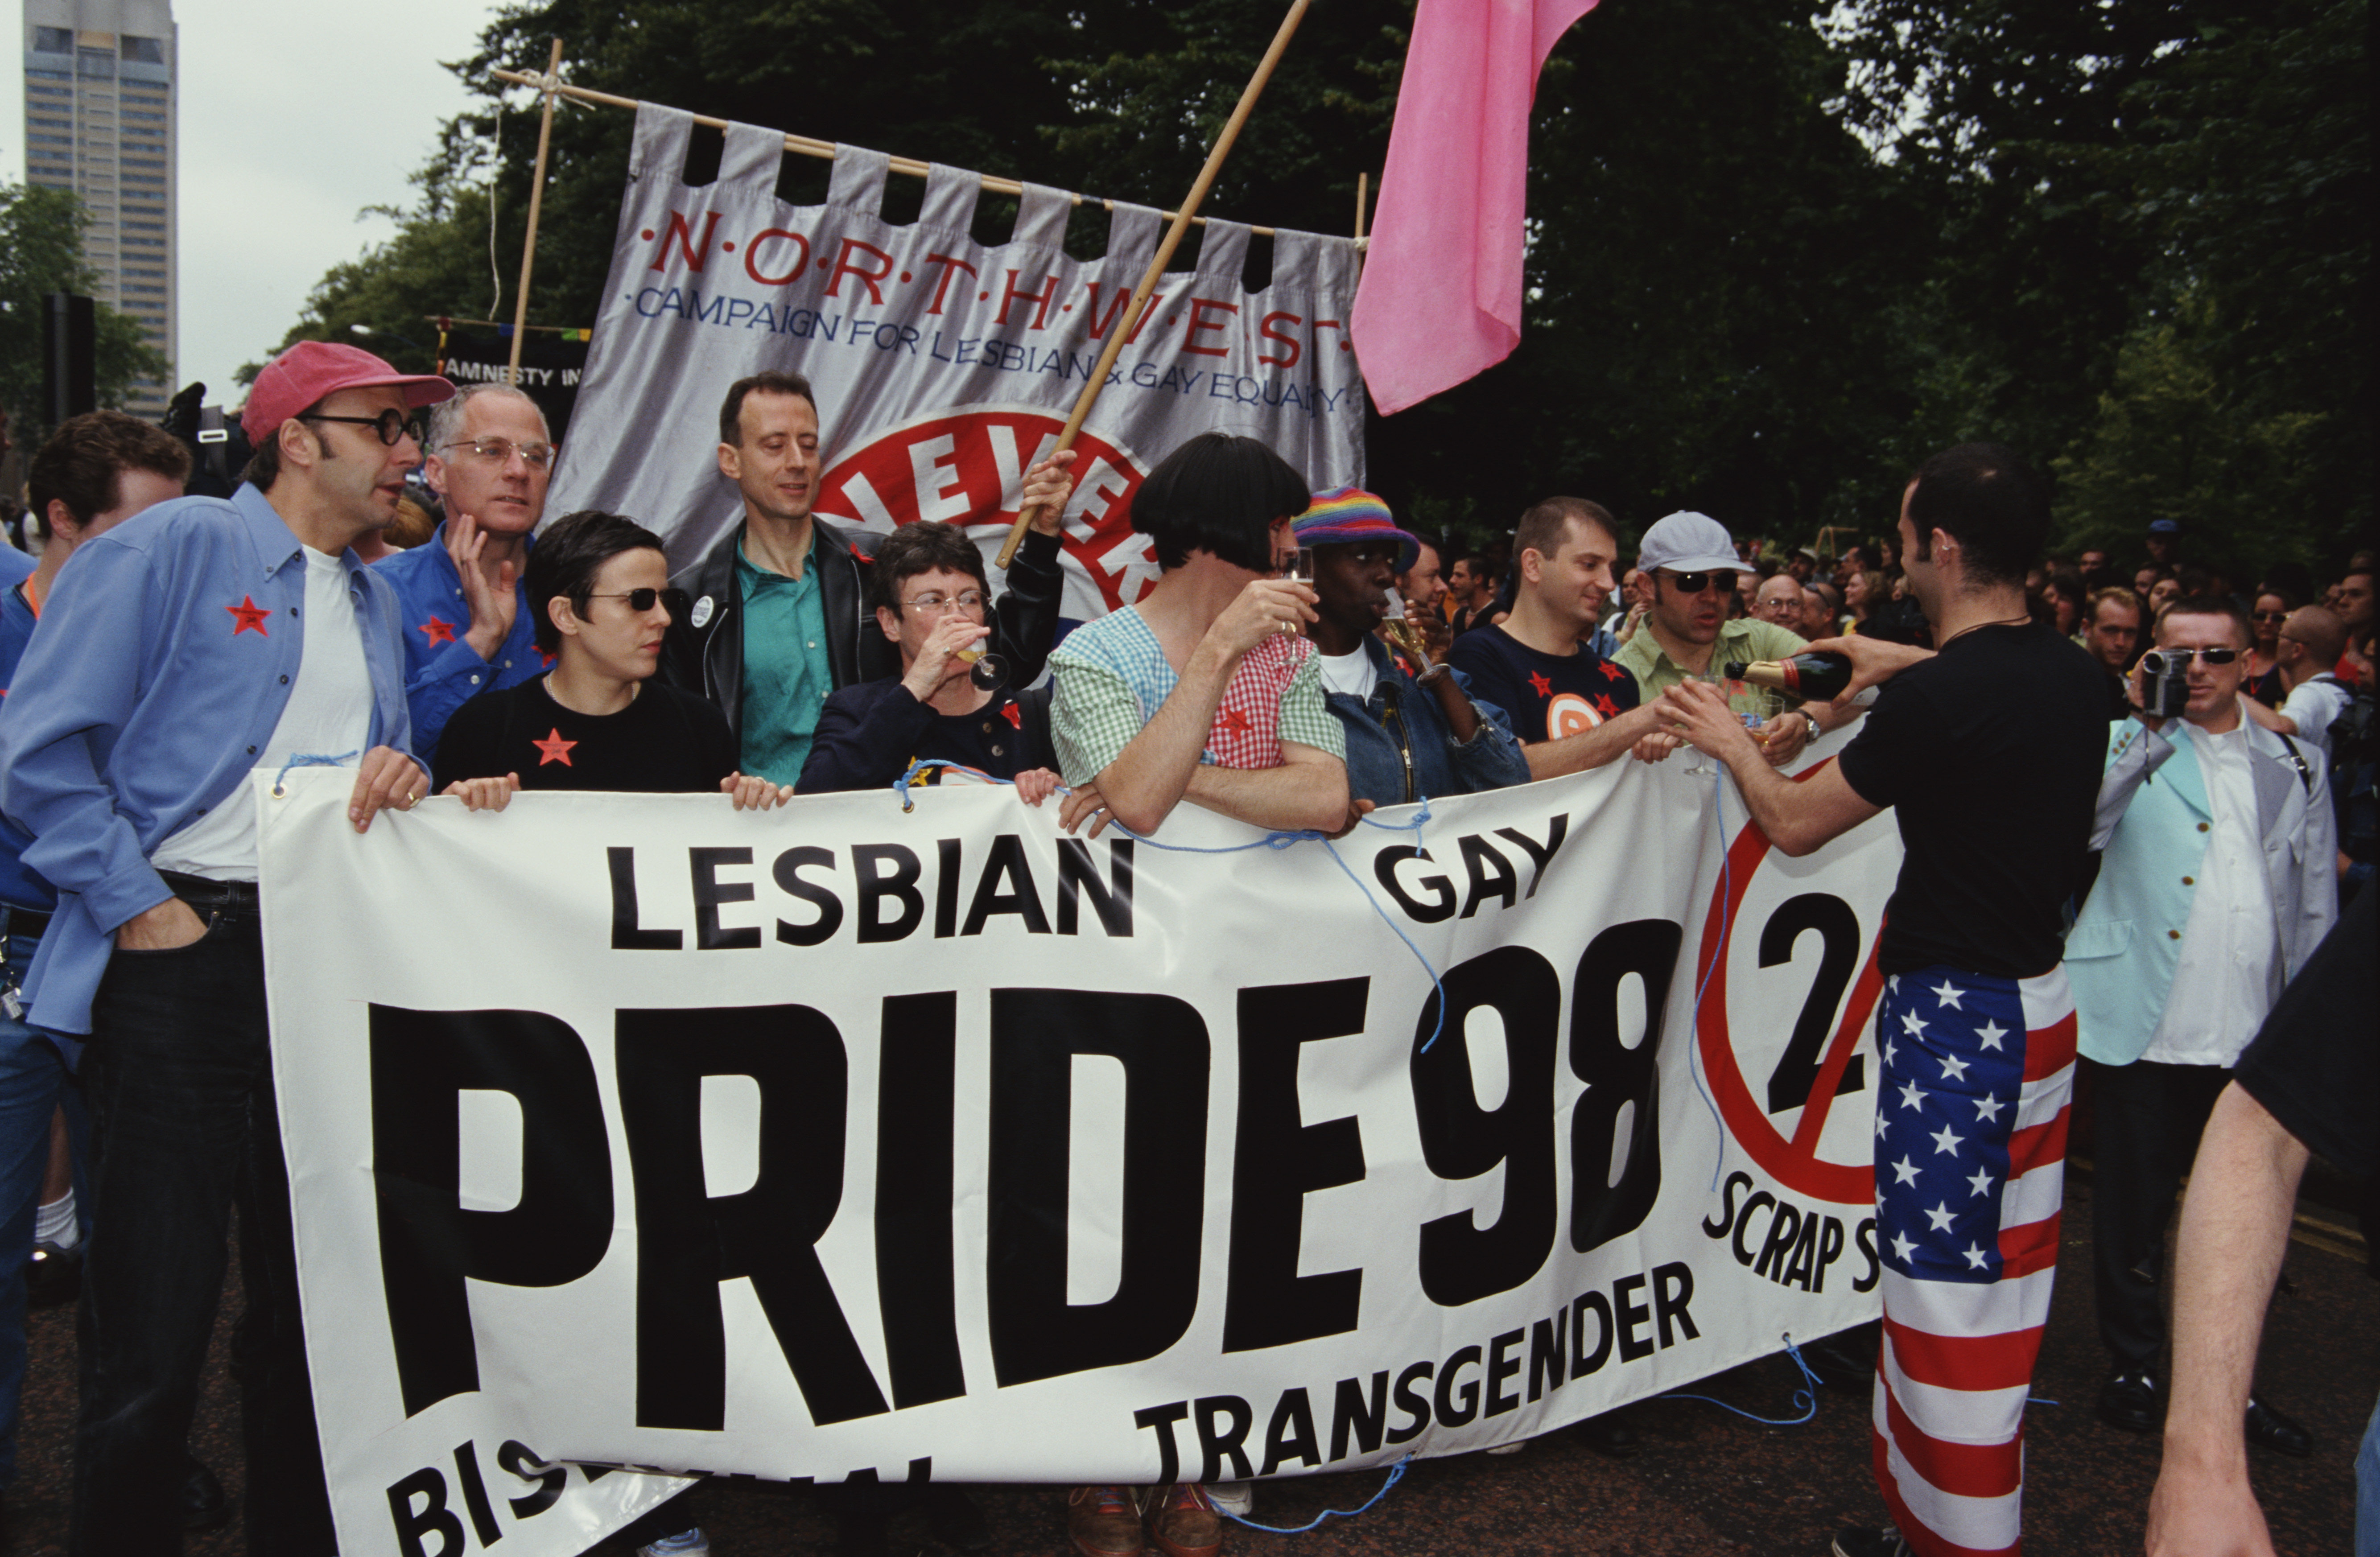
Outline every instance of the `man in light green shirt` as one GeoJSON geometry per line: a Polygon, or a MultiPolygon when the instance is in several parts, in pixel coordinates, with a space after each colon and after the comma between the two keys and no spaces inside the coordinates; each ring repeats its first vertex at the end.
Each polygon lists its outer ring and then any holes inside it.
{"type": "Polygon", "coordinates": [[[1756,730],[1769,761],[1781,766],[1797,758],[1810,738],[1837,721],[1823,702],[1787,709],[1782,694],[1725,676],[1725,664],[1791,657],[1807,647],[1804,639],[1785,626],[1751,618],[1728,618],[1738,573],[1745,569],[1724,526],[1706,515],[1682,511],[1662,518],[1646,532],[1640,549],[1638,567],[1654,581],[1654,601],[1642,624],[1616,658],[1636,678],[1644,702],[1650,706],[1668,687],[1693,679],[1718,685],[1735,712],[1761,719],[1756,730]]]}

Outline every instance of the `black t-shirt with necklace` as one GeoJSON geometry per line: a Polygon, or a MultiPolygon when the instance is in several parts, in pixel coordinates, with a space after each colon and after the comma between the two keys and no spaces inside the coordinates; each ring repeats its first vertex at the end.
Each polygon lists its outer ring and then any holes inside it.
{"type": "Polygon", "coordinates": [[[439,792],[455,781],[517,773],[523,789],[663,793],[713,791],[738,767],[737,745],[724,715],[715,705],[652,678],[641,683],[638,694],[623,711],[602,716],[576,712],[554,700],[541,676],[513,687],[481,694],[468,700],[447,724],[436,754],[434,785],[439,792]]]}
{"type": "Polygon", "coordinates": [[[2106,675],[2087,652],[2042,624],[1983,626],[1953,636],[1937,654],[1888,680],[1840,761],[1845,782],[1868,803],[1894,809],[1905,852],[1879,946],[1879,967],[1889,975],[1938,965],[1981,974],[2019,979],[2046,973],[2062,958],[2062,906],[2076,889],[2083,867],[2108,737],[2106,675]]]}

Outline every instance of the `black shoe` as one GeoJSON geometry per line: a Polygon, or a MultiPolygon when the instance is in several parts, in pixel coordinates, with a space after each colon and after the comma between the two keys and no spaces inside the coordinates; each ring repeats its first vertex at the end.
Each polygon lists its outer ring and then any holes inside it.
{"type": "Polygon", "coordinates": [[[35,1243],[25,1270],[28,1308],[36,1309],[62,1306],[79,1298],[84,1253],[80,1245],[67,1250],[46,1243],[35,1243]]]}
{"type": "Polygon", "coordinates": [[[2245,1411],[2244,1426],[2246,1441],[2251,1445],[2301,1458],[2309,1456],[2313,1448],[2310,1434],[2299,1422],[2252,1396],[2245,1411]]]}
{"type": "Polygon", "coordinates": [[[1641,1440],[1615,1412],[1585,1419],[1576,1424],[1573,1431],[1592,1448],[1608,1457],[1625,1458],[1634,1456],[1643,1447],[1641,1440]]]}
{"type": "Polygon", "coordinates": [[[181,1490],[180,1502],[184,1529],[194,1532],[209,1530],[221,1527],[228,1520],[231,1511],[230,1502],[220,1481],[208,1466],[194,1456],[188,1456],[186,1478],[181,1490]]]}
{"type": "Polygon", "coordinates": [[[1849,1527],[1839,1530],[1834,1537],[1831,1547],[1833,1557],[1910,1557],[1912,1549],[1893,1526],[1849,1527]]]}
{"type": "Polygon", "coordinates": [[[1828,1388],[1865,1394],[1873,1391],[1879,1354],[1879,1323],[1869,1323],[1804,1344],[1800,1349],[1803,1361],[1828,1388]]]}
{"type": "Polygon", "coordinates": [[[2101,1390],[2096,1411],[2105,1423],[2128,1431],[2149,1433],[2162,1430],[2164,1407],[2154,1378],[2145,1371],[2117,1372],[2101,1390]]]}

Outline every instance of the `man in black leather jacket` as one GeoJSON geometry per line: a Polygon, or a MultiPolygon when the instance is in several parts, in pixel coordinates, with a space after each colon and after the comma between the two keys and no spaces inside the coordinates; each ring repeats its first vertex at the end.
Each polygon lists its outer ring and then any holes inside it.
{"type": "MultiPolygon", "coordinates": [[[[719,464],[744,497],[745,521],[670,582],[686,599],[674,612],[662,653],[662,674],[670,684],[702,696],[722,708],[737,736],[744,770],[788,785],[798,779],[825,697],[839,687],[899,673],[898,657],[873,620],[866,570],[880,536],[820,520],[812,515],[822,473],[815,399],[808,382],[799,374],[767,371],[733,383],[722,407],[719,464]]],[[[1038,676],[1054,638],[1062,592],[1059,523],[1070,488],[1068,451],[1034,467],[1024,486],[1024,502],[1039,505],[1039,515],[1006,574],[1006,589],[996,605],[992,648],[1007,660],[1011,683],[1020,687],[1038,676]]]]}

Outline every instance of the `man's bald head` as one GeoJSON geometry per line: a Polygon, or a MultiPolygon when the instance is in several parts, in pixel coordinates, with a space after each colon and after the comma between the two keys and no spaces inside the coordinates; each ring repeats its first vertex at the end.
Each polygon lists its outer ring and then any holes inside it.
{"type": "Polygon", "coordinates": [[[2293,612],[2283,621],[2281,637],[2304,646],[2309,659],[2320,669],[2335,665],[2344,652],[2348,637],[2347,626],[2339,614],[2321,605],[2307,605],[2293,612]]]}
{"type": "Polygon", "coordinates": [[[1802,612],[1803,587],[1791,574],[1781,572],[1770,577],[1760,585],[1755,599],[1755,614],[1760,619],[1798,630],[1802,612]]]}

